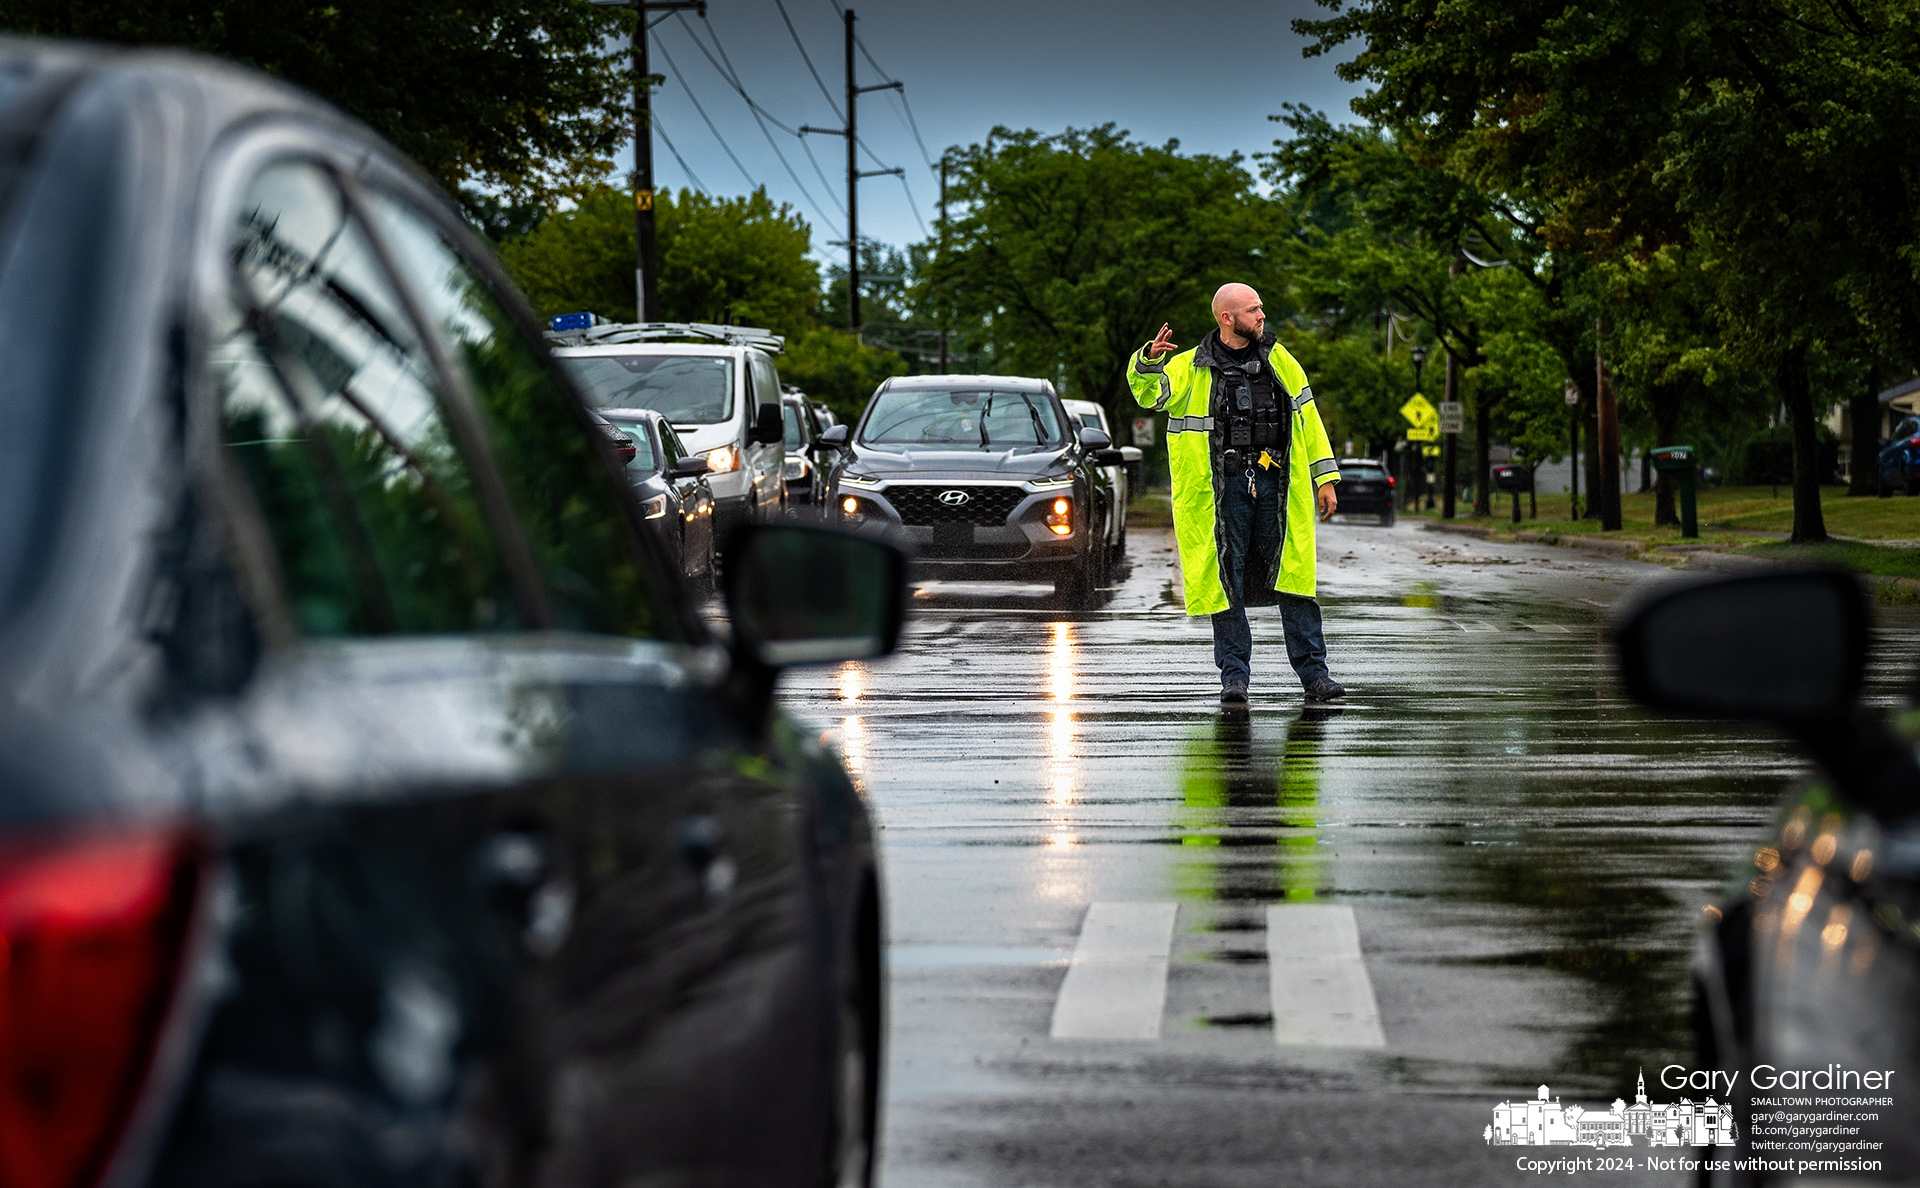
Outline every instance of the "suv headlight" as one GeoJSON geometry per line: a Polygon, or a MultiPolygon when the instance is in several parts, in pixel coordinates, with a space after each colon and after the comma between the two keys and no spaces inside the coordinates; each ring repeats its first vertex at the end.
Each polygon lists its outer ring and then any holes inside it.
{"type": "Polygon", "coordinates": [[[666,495],[662,494],[644,500],[642,506],[645,519],[650,519],[664,518],[668,511],[668,500],[666,495]]]}
{"type": "Polygon", "coordinates": [[[784,462],[785,477],[789,479],[797,479],[805,477],[808,473],[808,461],[803,457],[788,457],[784,462]]]}
{"type": "Polygon", "coordinates": [[[730,445],[718,447],[705,455],[709,474],[719,474],[728,473],[738,470],[740,466],[740,455],[736,447],[730,445]]]}

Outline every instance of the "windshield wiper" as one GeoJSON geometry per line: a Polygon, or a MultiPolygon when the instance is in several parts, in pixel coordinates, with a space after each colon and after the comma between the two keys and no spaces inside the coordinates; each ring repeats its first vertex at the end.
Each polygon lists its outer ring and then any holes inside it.
{"type": "Polygon", "coordinates": [[[985,408],[981,415],[979,425],[979,443],[982,450],[988,449],[990,443],[987,428],[987,419],[991,412],[994,394],[990,392],[987,398],[985,408]]]}
{"type": "Polygon", "coordinates": [[[1035,432],[1035,438],[1036,446],[1043,444],[1049,437],[1044,430],[1036,406],[1023,395],[1022,400],[1026,407],[1035,432]]]}

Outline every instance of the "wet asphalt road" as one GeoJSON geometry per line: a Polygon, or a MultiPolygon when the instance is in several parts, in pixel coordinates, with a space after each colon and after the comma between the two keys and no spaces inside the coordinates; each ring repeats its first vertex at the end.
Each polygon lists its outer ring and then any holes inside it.
{"type": "MultiPolygon", "coordinates": [[[[891,1022],[881,1181],[890,1188],[1037,1185],[1392,1185],[1534,1182],[1513,1163],[1532,1148],[1487,1148],[1481,1134],[1499,1100],[1531,1097],[1536,1086],[1601,1110],[1665,1064],[1689,1061],[1687,962],[1694,920],[1757,837],[1801,764],[1764,733],[1712,724],[1656,722],[1616,696],[1596,637],[1609,608],[1640,583],[1673,579],[1661,566],[1339,521],[1320,528],[1321,589],[1333,672],[1352,692],[1338,711],[1305,709],[1285,658],[1277,613],[1255,611],[1255,682],[1250,713],[1221,714],[1206,622],[1182,614],[1169,535],[1136,531],[1129,566],[1102,610],[1072,615],[1051,609],[1042,587],[924,585],[900,654],[884,663],[798,673],[783,688],[791,712],[835,738],[880,821],[890,916],[891,1022]],[[1275,1042],[1296,1020],[1279,995],[1293,951],[1268,935],[1319,903],[1350,911],[1382,1046],[1275,1042]],[[1153,1038],[1054,1038],[1087,995],[1062,989],[1092,904],[1159,904],[1164,962],[1127,968],[1153,1038]]],[[[1920,616],[1884,613],[1876,691],[1885,700],[1919,657],[1920,616]]],[[[1634,1174],[1607,1183],[1681,1183],[1681,1174],[1634,1174]]]]}

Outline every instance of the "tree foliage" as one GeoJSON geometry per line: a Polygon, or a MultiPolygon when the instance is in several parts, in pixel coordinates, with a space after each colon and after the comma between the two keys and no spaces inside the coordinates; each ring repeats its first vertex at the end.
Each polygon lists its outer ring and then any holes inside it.
{"type": "Polygon", "coordinates": [[[1111,412],[1120,412],[1126,360],[1164,322],[1171,322],[1182,346],[1193,346],[1211,325],[1209,302],[1218,285],[1235,280],[1259,285],[1271,275],[1269,251],[1278,225],[1273,206],[1259,195],[1239,158],[1180,154],[1177,141],[1153,148],[1110,126],[1051,134],[995,128],[984,142],[950,153],[949,197],[963,208],[947,225],[945,243],[924,272],[920,298],[969,324],[999,370],[1065,381],[1066,394],[1104,402],[1111,412]]]}
{"type": "Polygon", "coordinates": [[[572,0],[335,0],[321,5],[297,0],[141,0],[0,0],[0,28],[15,32],[128,44],[179,46],[228,58],[309,90],[364,121],[452,190],[472,200],[489,193],[517,204],[545,200],[611,167],[610,152],[632,134],[629,118],[632,76],[625,57],[606,54],[608,39],[631,28],[631,14],[572,0]]]}
{"type": "MultiPolygon", "coordinates": [[[[689,190],[656,192],[655,215],[660,263],[659,296],[664,319],[760,326],[790,336],[812,327],[819,300],[819,267],[809,258],[810,228],[788,205],[773,203],[763,188],[747,196],[717,199],[689,190]]],[[[631,196],[603,183],[578,190],[573,207],[552,214],[530,233],[500,245],[501,259],[543,315],[586,309],[614,320],[631,321],[637,317],[634,267],[635,224],[631,196]]]]}

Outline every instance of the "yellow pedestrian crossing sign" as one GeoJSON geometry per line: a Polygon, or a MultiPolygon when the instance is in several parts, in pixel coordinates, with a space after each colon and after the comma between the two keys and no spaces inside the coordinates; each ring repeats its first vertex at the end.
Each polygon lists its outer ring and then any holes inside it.
{"type": "Polygon", "coordinates": [[[1411,424],[1406,436],[1408,441],[1433,441],[1439,438],[1439,414],[1435,406],[1422,395],[1417,393],[1400,407],[1399,412],[1411,424]]]}

